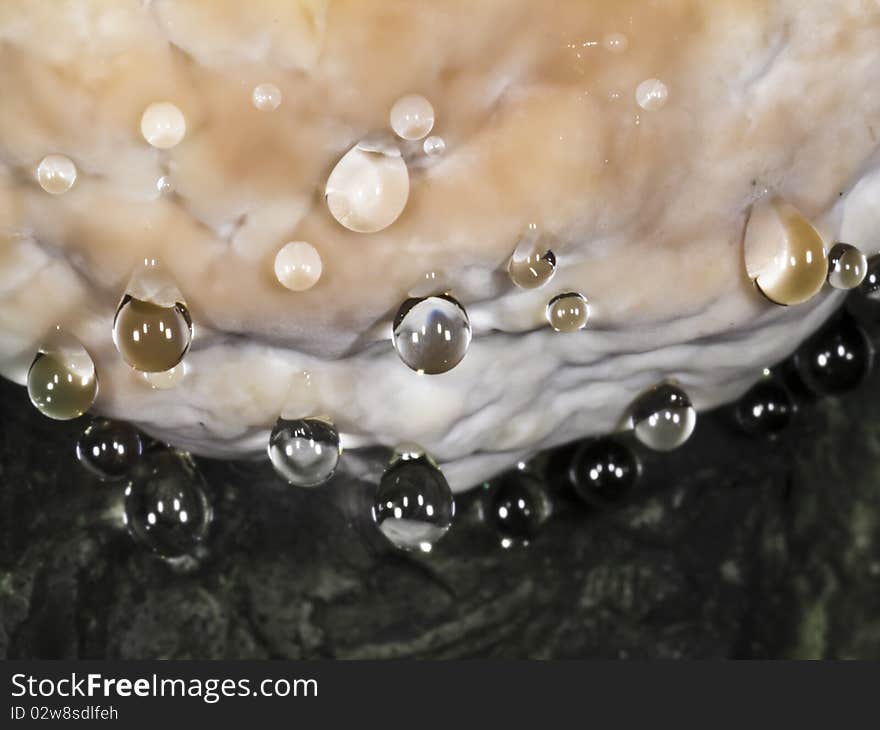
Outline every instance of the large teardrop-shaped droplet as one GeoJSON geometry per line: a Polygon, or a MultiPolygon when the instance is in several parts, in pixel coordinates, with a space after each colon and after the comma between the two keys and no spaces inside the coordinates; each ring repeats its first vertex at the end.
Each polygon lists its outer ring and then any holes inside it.
{"type": "Polygon", "coordinates": [[[551,280],[556,270],[556,257],[552,249],[553,240],[548,234],[542,234],[535,224],[530,224],[521,238],[508,263],[508,272],[513,283],[522,288],[533,289],[542,286],[551,280]]]}
{"type": "Polygon", "coordinates": [[[341,225],[355,232],[368,233],[380,231],[391,225],[402,213],[408,200],[410,183],[407,167],[398,148],[393,143],[380,139],[367,139],[351,148],[337,163],[327,181],[325,192],[328,208],[333,216],[341,225]]]}
{"type": "Polygon", "coordinates": [[[382,476],[376,492],[372,516],[381,531],[397,548],[429,552],[437,541],[445,535],[452,523],[455,511],[454,499],[447,481],[437,465],[428,457],[408,450],[393,460],[382,476]]]}
{"type": "Polygon", "coordinates": [[[103,419],[96,419],[83,432],[76,444],[76,454],[79,461],[84,467],[103,480],[113,480],[120,479],[127,475],[141,457],[142,449],[142,442],[137,430],[131,424],[103,419]]]}
{"type": "Polygon", "coordinates": [[[144,457],[135,465],[126,488],[123,520],[132,537],[163,558],[178,558],[191,554],[206,537],[212,516],[212,510],[207,495],[204,480],[191,457],[183,452],[163,450],[144,457]]]}
{"type": "Polygon", "coordinates": [[[277,473],[292,485],[303,487],[315,487],[328,481],[335,471],[341,454],[340,437],[334,425],[328,421],[318,418],[308,418],[289,420],[280,418],[271,432],[268,448],[268,455],[277,473]]]}
{"type": "Polygon", "coordinates": [[[46,416],[58,420],[68,420],[81,416],[92,406],[98,391],[98,382],[93,360],[83,346],[71,336],[56,329],[45,346],[41,347],[30,367],[27,376],[27,388],[29,397],[33,405],[46,416]]]}
{"type": "Polygon", "coordinates": [[[793,206],[776,196],[768,196],[754,204],[747,224],[744,241],[745,264],[748,276],[754,281],[760,292],[772,302],[782,305],[794,305],[808,301],[820,291],[828,275],[828,265],[825,247],[821,236],[808,220],[793,206]]]}
{"type": "Polygon", "coordinates": [[[686,393],[675,385],[664,383],[651,389],[638,398],[632,407],[631,420],[636,438],[645,446],[656,451],[671,451],[685,443],[692,434],[696,424],[696,413],[686,393]]]}
{"type": "Polygon", "coordinates": [[[132,277],[117,310],[113,325],[113,340],[124,360],[134,369],[145,372],[157,373],[169,371],[181,361],[190,346],[192,338],[192,322],[183,297],[174,282],[154,259],[147,259],[132,277]]]}
{"type": "Polygon", "coordinates": [[[400,357],[407,366],[421,373],[438,374],[451,370],[464,358],[471,340],[471,327],[466,311],[459,302],[449,295],[437,295],[423,298],[412,298],[405,301],[398,311],[393,324],[393,343],[400,357]]]}

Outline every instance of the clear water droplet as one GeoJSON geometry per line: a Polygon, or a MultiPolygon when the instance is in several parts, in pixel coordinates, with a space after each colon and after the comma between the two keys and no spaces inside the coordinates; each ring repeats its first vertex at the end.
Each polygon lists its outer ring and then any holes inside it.
{"type": "Polygon", "coordinates": [[[637,103],[643,109],[647,111],[654,111],[662,108],[667,104],[669,92],[666,84],[657,79],[648,79],[639,84],[635,93],[637,103]]]}
{"type": "Polygon", "coordinates": [[[546,314],[548,322],[555,331],[567,333],[575,332],[585,328],[589,320],[590,312],[590,306],[588,300],[582,294],[574,292],[566,292],[556,296],[548,302],[546,314]]]}
{"type": "Polygon", "coordinates": [[[274,262],[274,269],[276,277],[283,286],[292,291],[304,291],[313,287],[320,279],[323,269],[321,256],[315,247],[305,241],[295,241],[286,244],[276,255],[274,262]]]}
{"type": "Polygon", "coordinates": [[[743,431],[751,435],[772,438],[784,431],[791,422],[796,409],[792,396],[786,387],[772,378],[764,378],[739,399],[735,409],[736,420],[743,431]]]}
{"type": "Polygon", "coordinates": [[[182,452],[163,450],[142,457],[134,466],[125,490],[124,521],[129,532],[134,539],[161,557],[171,559],[190,555],[203,541],[207,535],[212,516],[212,510],[207,494],[204,480],[191,456],[182,452]]]}
{"type": "Polygon", "coordinates": [[[283,97],[280,88],[274,84],[268,83],[263,83],[254,88],[252,94],[252,103],[259,111],[274,111],[280,106],[283,97]]]}
{"type": "Polygon", "coordinates": [[[604,505],[621,501],[632,491],[638,479],[641,469],[640,464],[634,452],[619,440],[611,437],[587,440],[576,451],[569,466],[568,477],[575,492],[585,503],[595,505],[604,505]]]}
{"type": "Polygon", "coordinates": [[[835,395],[852,391],[861,385],[872,371],[874,359],[874,348],[867,334],[849,314],[842,314],[831,321],[805,342],[795,354],[794,362],[798,375],[809,390],[818,395],[835,395]]]}
{"type": "Polygon", "coordinates": [[[140,126],[143,137],[151,146],[161,149],[168,149],[174,147],[182,141],[186,132],[186,120],[181,110],[175,105],[169,102],[158,102],[147,107],[142,116],[140,126]]]}
{"type": "Polygon", "coordinates": [[[172,280],[155,259],[147,259],[131,278],[126,291],[117,309],[113,325],[113,341],[124,360],[134,369],[145,372],[162,373],[169,371],[180,363],[192,342],[192,321],[182,295],[172,280]]]}
{"type": "Polygon", "coordinates": [[[443,155],[446,150],[446,142],[442,137],[436,136],[431,136],[426,138],[423,144],[423,153],[429,157],[438,157],[443,155]]]}
{"type": "Polygon", "coordinates": [[[401,549],[429,552],[437,541],[445,535],[452,523],[455,511],[453,494],[443,474],[434,462],[426,456],[393,460],[382,476],[375,495],[372,516],[379,529],[392,544],[401,549]]]}
{"type": "Polygon", "coordinates": [[[406,300],[399,309],[393,324],[393,343],[400,358],[411,369],[427,374],[439,374],[451,370],[464,358],[471,341],[471,327],[466,311],[459,302],[452,297],[444,294],[406,300]]]}
{"type": "Polygon", "coordinates": [[[677,386],[667,383],[656,386],[645,393],[632,405],[631,419],[635,437],[645,446],[656,451],[670,451],[679,447],[689,439],[696,425],[696,412],[685,392],[677,386]]]}
{"type": "Polygon", "coordinates": [[[388,141],[368,139],[351,148],[339,161],[328,178],[325,191],[327,205],[334,218],[342,225],[352,231],[366,233],[381,231],[394,223],[403,211],[408,200],[410,184],[408,170],[398,148],[388,141]]]}
{"type": "Polygon", "coordinates": [[[83,431],[76,444],[76,454],[79,461],[85,468],[103,480],[117,480],[125,477],[138,461],[142,453],[142,442],[137,430],[131,424],[103,419],[96,419],[83,431]]]}
{"type": "Polygon", "coordinates": [[[52,154],[43,158],[37,167],[36,176],[38,183],[44,191],[54,195],[62,194],[70,190],[76,181],[78,173],[75,163],[68,156],[57,154],[52,154]]]}
{"type": "Polygon", "coordinates": [[[518,544],[527,545],[539,532],[551,514],[550,502],[543,485],[537,477],[528,471],[517,469],[501,476],[491,484],[487,496],[486,517],[497,533],[503,547],[508,548],[518,544]]]}
{"type": "Polygon", "coordinates": [[[555,255],[552,250],[555,239],[548,234],[541,232],[535,224],[530,224],[518,243],[508,263],[508,272],[511,279],[517,286],[526,289],[533,289],[542,286],[551,280],[555,273],[557,264],[555,255]]]}
{"type": "Polygon", "coordinates": [[[83,346],[71,336],[57,330],[42,348],[41,347],[30,367],[27,376],[27,391],[32,404],[44,415],[57,420],[70,420],[83,415],[94,403],[98,390],[98,381],[93,360],[83,346]]]}
{"type": "Polygon", "coordinates": [[[419,140],[428,135],[433,127],[435,118],[432,104],[423,96],[416,94],[410,94],[397,100],[391,109],[389,117],[391,127],[398,136],[407,140],[419,140]]]}
{"type": "Polygon", "coordinates": [[[160,195],[166,195],[174,192],[174,185],[171,177],[166,175],[161,177],[157,181],[156,186],[157,190],[160,195]]]}
{"type": "Polygon", "coordinates": [[[339,461],[341,450],[339,434],[333,424],[320,418],[305,418],[294,420],[279,419],[272,431],[268,446],[268,455],[277,473],[292,485],[303,487],[315,487],[328,481],[335,471],[339,461]]]}
{"type": "Polygon", "coordinates": [[[836,289],[849,290],[858,287],[865,279],[867,272],[867,258],[859,249],[854,246],[844,243],[836,243],[829,252],[828,259],[829,266],[828,275],[828,283],[836,289]]]}

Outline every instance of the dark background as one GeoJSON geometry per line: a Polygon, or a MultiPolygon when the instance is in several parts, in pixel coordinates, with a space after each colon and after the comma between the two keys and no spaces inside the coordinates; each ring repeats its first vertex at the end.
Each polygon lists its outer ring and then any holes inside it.
{"type": "Polygon", "coordinates": [[[584,507],[564,484],[567,450],[545,455],[534,463],[554,504],[553,514],[530,545],[501,549],[496,532],[482,516],[494,493],[489,486],[459,498],[456,525],[430,555],[398,554],[379,537],[369,520],[371,485],[345,478],[311,492],[281,485],[268,463],[200,461],[214,507],[214,524],[203,553],[188,565],[171,565],[153,556],[110,520],[124,485],[100,482],[77,464],[73,446],[88,419],[59,424],[43,417],[30,406],[24,389],[0,380],[0,656],[7,658],[443,658],[466,657],[543,658],[633,657],[880,658],[880,375],[872,374],[850,393],[819,398],[806,395],[786,366],[781,368],[800,405],[793,423],[778,439],[744,435],[727,408],[701,416],[694,437],[674,454],[652,455],[640,450],[645,472],[629,500],[602,509],[584,507]]]}

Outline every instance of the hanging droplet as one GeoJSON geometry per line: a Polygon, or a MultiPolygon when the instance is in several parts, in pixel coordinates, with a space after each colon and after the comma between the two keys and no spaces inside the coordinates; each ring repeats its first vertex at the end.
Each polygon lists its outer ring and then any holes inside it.
{"type": "Polygon", "coordinates": [[[322,261],[319,253],[311,244],[301,241],[295,241],[286,244],[276,255],[274,263],[275,274],[279,282],[286,288],[292,291],[302,291],[307,290],[314,286],[320,278],[322,273],[322,261]]]}
{"type": "Polygon", "coordinates": [[[874,352],[873,347],[867,335],[850,315],[841,315],[805,342],[795,355],[795,367],[803,383],[814,393],[820,395],[832,395],[848,392],[860,386],[868,376],[873,366],[874,352]]]}
{"type": "Polygon", "coordinates": [[[169,371],[181,361],[190,346],[192,338],[192,322],[182,294],[155,259],[147,259],[133,275],[117,310],[113,325],[113,340],[123,359],[134,369],[145,372],[158,373],[169,371]]]}
{"type": "Polygon", "coordinates": [[[412,298],[405,301],[398,311],[393,324],[393,341],[398,354],[404,363],[412,369],[425,374],[439,374],[451,370],[464,358],[471,340],[471,326],[466,312],[460,303],[449,295],[438,295],[422,298],[412,298]]]}
{"type": "Polygon", "coordinates": [[[391,128],[400,137],[407,140],[420,140],[429,134],[434,124],[434,110],[429,100],[420,95],[412,94],[398,99],[392,107],[389,115],[391,128]]]}
{"type": "Polygon", "coordinates": [[[444,154],[446,150],[446,142],[442,137],[436,136],[430,136],[424,140],[423,147],[424,154],[430,157],[438,157],[444,154]]]}
{"type": "Polygon", "coordinates": [[[270,83],[263,83],[254,88],[252,94],[252,101],[254,106],[261,111],[274,111],[279,107],[282,101],[282,93],[278,86],[270,83]]]}
{"type": "Polygon", "coordinates": [[[858,288],[859,294],[865,299],[875,302],[880,302],[880,256],[874,256],[868,261],[867,268],[867,273],[862,283],[858,288]]]}
{"type": "Polygon", "coordinates": [[[440,469],[429,457],[420,457],[394,460],[383,474],[376,492],[372,514],[375,522],[383,534],[398,548],[428,552],[451,526],[455,510],[454,499],[450,488],[440,469]]]}
{"type": "Polygon", "coordinates": [[[796,409],[794,401],[787,388],[771,377],[756,383],[738,402],[735,410],[737,422],[744,431],[754,436],[773,437],[784,431],[790,424],[796,409]]]}
{"type": "Polygon", "coordinates": [[[58,154],[52,154],[43,158],[38,167],[36,173],[37,181],[44,191],[53,194],[62,194],[71,189],[77,178],[78,172],[75,164],[69,157],[58,154]]]}
{"type": "Polygon", "coordinates": [[[39,351],[29,369],[27,376],[27,390],[31,402],[43,415],[58,420],[69,420],[83,415],[93,404],[98,392],[98,382],[93,360],[83,346],[70,335],[56,331],[39,351]]]}
{"type": "Polygon", "coordinates": [[[131,424],[103,419],[96,419],[83,432],[76,444],[76,454],[80,463],[87,469],[103,480],[116,480],[125,477],[141,457],[142,449],[142,442],[137,430],[131,424]]]}
{"type": "Polygon", "coordinates": [[[820,291],[828,275],[828,265],[824,244],[820,235],[808,220],[801,215],[796,208],[775,196],[768,196],[754,204],[747,224],[744,241],[745,266],[749,278],[754,281],[759,291],[772,302],[782,305],[794,305],[808,301],[820,291]]]}
{"type": "Polygon", "coordinates": [[[588,301],[582,294],[574,292],[566,292],[556,296],[548,303],[546,313],[547,319],[553,329],[558,332],[569,333],[579,331],[586,327],[590,314],[590,306],[588,301]]]}
{"type": "Polygon", "coordinates": [[[828,275],[828,283],[836,289],[849,290],[858,287],[865,279],[867,272],[867,258],[859,249],[854,246],[844,243],[836,243],[829,252],[828,259],[829,266],[828,275]]]}
{"type": "Polygon", "coordinates": [[[686,442],[693,432],[696,424],[696,412],[685,392],[675,385],[664,383],[653,388],[645,393],[632,405],[631,420],[635,435],[639,442],[651,449],[662,452],[674,450],[686,442]]]}
{"type": "Polygon", "coordinates": [[[532,474],[522,469],[517,469],[502,476],[491,485],[487,496],[486,517],[500,537],[502,546],[507,548],[517,544],[526,545],[535,537],[550,515],[551,510],[550,503],[541,481],[532,474]]]}
{"type": "Polygon", "coordinates": [[[668,100],[668,89],[665,83],[657,79],[648,79],[639,84],[635,94],[638,105],[643,109],[649,111],[658,110],[665,106],[668,100]]]}
{"type": "Polygon", "coordinates": [[[532,289],[540,287],[551,280],[556,270],[556,257],[552,250],[553,238],[540,232],[536,224],[530,224],[515,249],[508,263],[508,272],[512,281],[518,286],[525,289],[532,289]]]}
{"type": "Polygon", "coordinates": [[[326,201],[331,214],[341,225],[355,232],[368,233],[380,231],[391,225],[402,213],[408,200],[410,183],[407,167],[397,147],[386,141],[368,139],[350,149],[339,161],[328,178],[325,191],[326,201]]]}
{"type": "Polygon", "coordinates": [[[641,470],[639,462],[634,452],[617,439],[610,437],[587,440],[577,450],[572,458],[568,474],[569,480],[576,494],[587,504],[602,505],[618,502],[627,497],[636,484],[641,470]]]}
{"type": "Polygon", "coordinates": [[[207,495],[204,480],[191,457],[181,452],[163,450],[140,459],[134,467],[125,490],[124,521],[133,538],[163,558],[178,558],[191,554],[206,537],[212,516],[212,510],[207,495]]]}
{"type": "Polygon", "coordinates": [[[147,107],[142,116],[140,126],[143,137],[151,146],[162,149],[172,148],[181,142],[186,132],[186,120],[181,110],[174,104],[167,102],[158,102],[147,107]]]}
{"type": "Polygon", "coordinates": [[[339,434],[333,424],[320,418],[305,418],[294,420],[278,419],[271,433],[268,446],[268,454],[272,464],[278,474],[292,485],[303,487],[315,487],[328,481],[335,471],[339,461],[341,450],[339,434]]]}

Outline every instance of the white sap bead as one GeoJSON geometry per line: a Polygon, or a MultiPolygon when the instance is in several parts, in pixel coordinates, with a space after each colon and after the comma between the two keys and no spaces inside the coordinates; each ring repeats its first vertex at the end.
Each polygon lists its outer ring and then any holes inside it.
{"type": "Polygon", "coordinates": [[[287,243],[276,255],[274,265],[275,274],[281,284],[291,291],[303,291],[311,288],[316,284],[322,273],[322,261],[319,253],[311,244],[301,241],[287,243]]]}
{"type": "Polygon", "coordinates": [[[162,149],[166,149],[176,146],[184,138],[186,131],[186,120],[180,109],[174,104],[167,102],[160,102],[149,105],[141,117],[141,131],[144,138],[150,145],[162,149]]]}
{"type": "Polygon", "coordinates": [[[399,98],[392,107],[390,114],[390,123],[393,130],[399,137],[408,140],[419,140],[429,134],[434,124],[434,110],[429,100],[420,95],[412,94],[399,98]]]}

